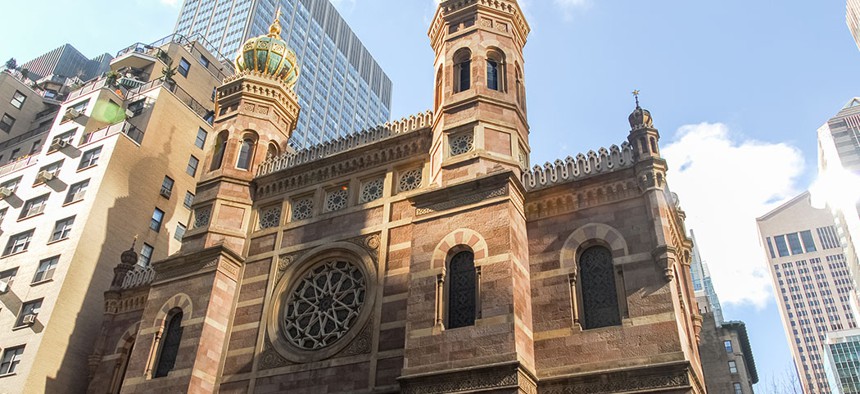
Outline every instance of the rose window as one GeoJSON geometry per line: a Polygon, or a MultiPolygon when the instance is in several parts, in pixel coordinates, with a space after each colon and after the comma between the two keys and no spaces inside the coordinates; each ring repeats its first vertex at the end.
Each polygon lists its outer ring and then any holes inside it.
{"type": "Polygon", "coordinates": [[[292,220],[299,220],[306,219],[312,217],[313,207],[313,200],[309,198],[298,200],[293,202],[292,215],[292,220]]]}
{"type": "Polygon", "coordinates": [[[204,227],[208,225],[210,221],[212,206],[208,206],[206,207],[202,207],[195,210],[195,219],[194,228],[200,228],[204,227]]]}
{"type": "Polygon", "coordinates": [[[265,209],[260,213],[259,224],[259,229],[266,229],[276,227],[279,225],[281,214],[281,206],[273,206],[265,209]]]}
{"type": "Polygon", "coordinates": [[[347,204],[348,194],[348,189],[344,188],[344,189],[337,190],[329,192],[326,197],[326,211],[335,211],[340,210],[345,208],[347,204]]]}
{"type": "Polygon", "coordinates": [[[364,302],[367,285],[364,274],[358,266],[344,261],[332,260],[318,265],[298,279],[298,283],[288,296],[285,304],[283,322],[285,335],[291,344],[303,350],[317,350],[332,345],[347,333],[357,320],[364,302]]]}
{"type": "Polygon", "coordinates": [[[458,135],[450,139],[450,148],[451,156],[454,156],[466,153],[472,150],[473,146],[473,135],[469,133],[458,135]]]}
{"type": "Polygon", "coordinates": [[[368,202],[373,201],[382,197],[383,189],[383,178],[380,178],[369,181],[362,185],[361,194],[361,202],[364,203],[368,202]]]}
{"type": "Polygon", "coordinates": [[[421,173],[421,169],[415,169],[404,172],[400,177],[399,184],[400,191],[410,191],[416,189],[420,186],[422,178],[421,173]]]}

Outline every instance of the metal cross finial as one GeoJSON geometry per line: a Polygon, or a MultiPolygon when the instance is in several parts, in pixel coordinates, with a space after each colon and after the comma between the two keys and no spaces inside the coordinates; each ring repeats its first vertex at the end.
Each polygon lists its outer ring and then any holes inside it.
{"type": "Polygon", "coordinates": [[[631,93],[634,95],[636,103],[636,107],[638,108],[640,107],[639,98],[640,91],[639,90],[635,90],[631,93]]]}
{"type": "Polygon", "coordinates": [[[133,244],[132,242],[131,250],[134,250],[136,242],[138,238],[138,235],[136,234],[133,239],[133,244]]]}

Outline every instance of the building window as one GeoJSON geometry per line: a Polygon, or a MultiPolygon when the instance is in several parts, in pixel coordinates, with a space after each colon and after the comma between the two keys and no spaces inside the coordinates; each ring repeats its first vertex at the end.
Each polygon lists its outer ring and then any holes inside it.
{"type": "Polygon", "coordinates": [[[207,136],[208,133],[203,129],[199,127],[195,141],[195,146],[203,150],[207,136]]]}
{"type": "Polygon", "coordinates": [[[52,279],[54,273],[59,261],[59,256],[55,256],[50,258],[40,261],[39,265],[32,281],[32,283],[37,283],[45,281],[52,279]]]}
{"type": "Polygon", "coordinates": [[[736,361],[731,360],[727,362],[729,367],[730,373],[734,374],[738,373],[736,361]]]}
{"type": "Polygon", "coordinates": [[[181,325],[183,314],[182,310],[174,309],[169,316],[164,332],[158,359],[155,370],[154,378],[163,377],[167,376],[170,371],[174,368],[182,336],[183,329],[181,325]]]}
{"type": "Polygon", "coordinates": [[[150,225],[150,229],[151,229],[157,232],[160,231],[160,227],[163,220],[164,215],[164,211],[157,208],[155,208],[152,215],[150,225]]]}
{"type": "Polygon", "coordinates": [[[91,167],[96,165],[99,159],[102,147],[98,147],[87,151],[83,153],[82,158],[78,167],[79,170],[91,167]]]}
{"type": "Polygon", "coordinates": [[[143,111],[145,108],[146,100],[147,99],[143,98],[128,104],[127,109],[132,113],[131,117],[140,115],[143,111]]]}
{"type": "Polygon", "coordinates": [[[191,209],[193,202],[194,198],[194,194],[186,190],[186,194],[183,203],[184,207],[191,209]]]}
{"type": "Polygon", "coordinates": [[[309,197],[293,201],[292,208],[292,221],[307,219],[313,216],[313,199],[309,197]]]}
{"type": "Polygon", "coordinates": [[[244,139],[242,143],[240,148],[236,166],[238,169],[242,169],[247,170],[250,168],[251,159],[253,155],[253,148],[254,142],[250,139],[244,139]]]}
{"type": "Polygon", "coordinates": [[[218,135],[214,149],[213,157],[210,168],[210,172],[218,169],[222,166],[224,155],[226,150],[227,142],[227,136],[226,132],[223,132],[218,135]]]}
{"type": "Polygon", "coordinates": [[[727,353],[733,353],[733,348],[732,341],[730,340],[725,340],[724,342],[724,346],[726,350],[727,353]]]}
{"type": "Polygon", "coordinates": [[[325,208],[327,212],[335,211],[343,209],[347,207],[348,195],[348,189],[347,185],[337,189],[331,190],[326,193],[326,199],[325,208]]]}
{"type": "Polygon", "coordinates": [[[75,184],[70,186],[64,201],[64,204],[68,204],[74,202],[81,201],[84,197],[89,183],[89,179],[75,184]]]}
{"type": "Polygon", "coordinates": [[[620,325],[621,321],[615,275],[611,252],[606,248],[597,246],[587,249],[581,254],[579,264],[581,291],[584,320],[584,328],[589,329],[620,325]]]}
{"type": "Polygon", "coordinates": [[[33,155],[37,153],[40,149],[41,150],[42,145],[41,144],[41,140],[35,140],[31,146],[31,149],[29,155],[33,155]]]}
{"type": "Polygon", "coordinates": [[[767,237],[766,240],[769,252],[771,259],[776,258],[772,243],[770,237],[767,237]]]}
{"type": "Polygon", "coordinates": [[[2,117],[1,119],[0,117],[0,130],[2,130],[8,133],[10,132],[15,122],[15,118],[9,115],[4,113],[2,117]]]}
{"type": "Polygon", "coordinates": [[[22,306],[21,311],[18,316],[14,327],[19,327],[32,324],[34,323],[35,319],[39,313],[42,305],[42,299],[25,302],[22,306]]]}
{"type": "Polygon", "coordinates": [[[815,243],[810,230],[805,230],[800,233],[801,238],[804,248],[807,253],[816,251],[815,243]]]}
{"type": "Polygon", "coordinates": [[[27,97],[22,93],[21,92],[16,90],[11,101],[11,105],[18,109],[21,109],[26,100],[27,97]]]}
{"type": "Polygon", "coordinates": [[[0,283],[5,283],[6,287],[11,286],[12,283],[17,273],[17,268],[13,268],[5,271],[0,272],[0,283]]]}
{"type": "Polygon", "coordinates": [[[399,187],[399,191],[403,192],[417,189],[421,185],[422,177],[421,168],[406,171],[401,174],[398,183],[399,187]]]}
{"type": "MultiPolygon", "coordinates": [[[[737,382],[734,382],[733,385],[734,393],[737,394],[743,394],[743,392],[741,384],[737,382]]],[[[809,378],[808,374],[807,377],[809,378]]]]}
{"type": "Polygon", "coordinates": [[[779,235],[773,238],[776,244],[779,257],[785,257],[790,255],[788,248],[788,244],[787,246],[784,235],[779,235]]]}
{"type": "Polygon", "coordinates": [[[50,194],[46,194],[26,201],[21,212],[19,216],[19,220],[24,219],[43,213],[50,194]]]}
{"type": "Polygon", "coordinates": [[[66,146],[71,145],[75,135],[78,129],[74,129],[69,131],[59,134],[51,139],[51,143],[48,150],[48,153],[54,152],[60,150],[66,146]]]}
{"type": "Polygon", "coordinates": [[[74,216],[69,218],[63,219],[56,222],[50,241],[51,242],[67,239],[68,238],[74,223],[75,218],[74,216]]]}
{"type": "Polygon", "coordinates": [[[141,249],[139,256],[138,264],[144,267],[148,267],[150,264],[154,250],[154,248],[148,244],[144,243],[141,249]]]}
{"type": "Polygon", "coordinates": [[[174,184],[174,180],[168,176],[165,176],[162,183],[160,191],[160,195],[164,197],[169,199],[172,193],[172,191],[174,184]]]}
{"type": "Polygon", "coordinates": [[[803,254],[804,252],[799,238],[798,233],[790,233],[785,236],[788,238],[788,242],[791,250],[791,254],[794,255],[803,254]]]}
{"type": "Polygon", "coordinates": [[[10,237],[8,241],[5,249],[3,255],[5,256],[26,251],[28,249],[34,230],[29,230],[24,232],[16,234],[10,237]]]}
{"type": "Polygon", "coordinates": [[[63,164],[63,160],[61,160],[56,162],[40,168],[39,172],[33,185],[42,184],[58,176],[63,164]]]}
{"type": "Polygon", "coordinates": [[[21,177],[17,177],[1,184],[0,183],[0,188],[9,190],[11,193],[15,193],[17,190],[18,185],[19,185],[22,178],[21,177]]]}
{"type": "Polygon", "coordinates": [[[177,240],[181,241],[187,229],[185,225],[181,223],[177,223],[177,226],[174,234],[174,238],[177,240]]]}
{"type": "Polygon", "coordinates": [[[199,158],[198,160],[194,155],[190,156],[186,170],[186,173],[191,176],[193,177],[197,174],[196,173],[199,163],[199,158]]]}
{"type": "Polygon", "coordinates": [[[487,87],[492,90],[501,91],[505,91],[504,82],[504,57],[500,52],[493,50],[488,52],[488,57],[486,61],[487,67],[487,87]]]}
{"type": "Polygon", "coordinates": [[[183,76],[187,78],[190,68],[190,64],[185,58],[181,58],[179,64],[177,68],[178,73],[183,76]]]}
{"type": "Polygon", "coordinates": [[[476,316],[476,292],[477,288],[476,271],[474,263],[474,254],[470,251],[464,251],[456,254],[450,259],[448,270],[448,296],[447,300],[448,314],[448,322],[447,327],[451,329],[461,327],[470,326],[474,325],[476,316]]]}
{"type": "Polygon", "coordinates": [[[456,93],[468,90],[470,89],[471,71],[471,51],[465,48],[456,52],[454,56],[454,92],[456,93]]]}
{"type": "Polygon", "coordinates": [[[199,58],[199,63],[205,67],[208,67],[210,63],[210,62],[206,57],[201,54],[199,58]]]}
{"type": "Polygon", "coordinates": [[[25,347],[23,345],[18,347],[6,348],[4,351],[2,361],[0,361],[0,375],[6,375],[15,373],[17,367],[20,362],[25,347]]]}
{"type": "Polygon", "coordinates": [[[377,178],[368,181],[361,185],[360,202],[365,203],[376,200],[382,197],[383,193],[384,182],[384,178],[377,178]]]}

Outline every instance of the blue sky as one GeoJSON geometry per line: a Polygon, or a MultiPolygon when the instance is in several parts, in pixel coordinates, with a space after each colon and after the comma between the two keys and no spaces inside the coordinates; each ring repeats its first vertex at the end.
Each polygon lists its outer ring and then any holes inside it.
{"type": "MultiPolygon", "coordinates": [[[[746,320],[762,381],[791,367],[790,357],[758,243],[754,219],[807,188],[816,177],[816,129],[860,91],[857,75],[860,54],[845,25],[844,0],[795,1],[727,0],[715,1],[521,0],[533,30],[526,48],[526,85],[529,103],[533,165],[624,141],[629,128],[626,119],[633,107],[632,90],[641,89],[643,106],[651,110],[662,137],[660,142],[671,169],[668,180],[688,214],[688,226],[696,230],[702,257],[709,264],[728,319],[746,320]]],[[[137,41],[150,42],[171,32],[178,15],[178,0],[79,1],[44,0],[39,7],[64,10],[57,25],[34,21],[32,4],[6,1],[4,23],[0,25],[0,58],[24,61],[69,41],[87,56],[118,50],[137,41]]],[[[431,108],[433,55],[426,34],[435,6],[433,0],[338,0],[339,9],[394,82],[393,117],[401,117],[431,108]]]]}

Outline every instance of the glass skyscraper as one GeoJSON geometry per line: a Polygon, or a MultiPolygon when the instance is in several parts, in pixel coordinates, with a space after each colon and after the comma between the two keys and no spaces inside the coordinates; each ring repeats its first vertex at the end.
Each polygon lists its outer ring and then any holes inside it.
{"type": "Polygon", "coordinates": [[[221,53],[233,59],[238,52],[240,45],[250,37],[265,34],[279,5],[281,9],[282,36],[296,53],[302,71],[296,89],[302,109],[297,128],[289,142],[294,148],[299,149],[386,122],[390,117],[392,82],[343,19],[329,0],[185,0],[175,29],[176,33],[191,36],[199,33],[221,53]]]}

